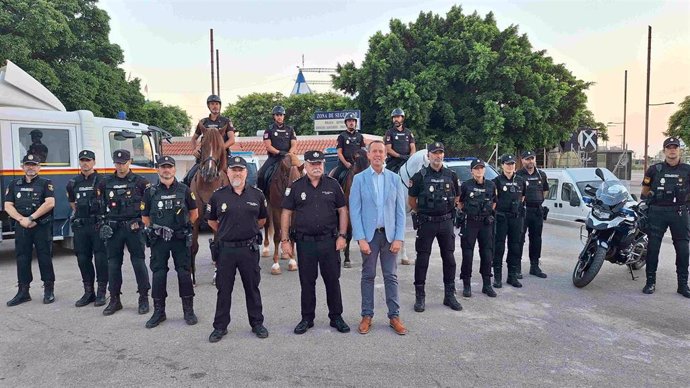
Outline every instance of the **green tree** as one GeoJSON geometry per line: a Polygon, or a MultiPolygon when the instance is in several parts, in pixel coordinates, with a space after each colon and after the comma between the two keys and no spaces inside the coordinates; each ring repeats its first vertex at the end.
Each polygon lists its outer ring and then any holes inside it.
{"type": "Polygon", "coordinates": [[[679,109],[670,118],[668,124],[668,129],[665,133],[666,136],[674,136],[682,138],[686,144],[690,144],[690,96],[686,96],[684,100],[679,105],[679,109]]]}
{"type": "Polygon", "coordinates": [[[533,51],[527,36],[518,34],[518,27],[513,25],[503,30],[498,29],[492,12],[482,18],[476,13],[464,15],[460,6],[453,6],[445,17],[429,13],[421,13],[416,21],[406,25],[396,19],[391,20],[389,34],[378,32],[370,38],[368,51],[360,68],[352,62],[338,65],[332,85],[353,97],[363,116],[363,128],[372,128],[381,135],[390,121],[390,111],[398,106],[405,110],[407,124],[415,133],[419,143],[442,139],[454,151],[468,150],[476,146],[491,146],[498,144],[501,149],[533,149],[552,146],[570,137],[588,115],[585,91],[591,84],[575,78],[562,64],[554,64],[544,51],[533,51]]]}
{"type": "Polygon", "coordinates": [[[174,136],[182,136],[189,132],[191,125],[191,119],[184,110],[177,106],[165,105],[159,101],[147,101],[142,108],[141,117],[140,121],[150,125],[154,125],[163,129],[169,132],[174,136]]]}
{"type": "Polygon", "coordinates": [[[140,91],[140,79],[127,80],[124,71],[117,66],[125,60],[120,46],[109,42],[109,15],[96,6],[96,0],[2,0],[0,8],[0,64],[8,59],[17,64],[48,88],[61,100],[68,110],[87,109],[99,116],[114,117],[118,111],[125,110],[131,119],[141,121],[144,98],[140,91]]]}

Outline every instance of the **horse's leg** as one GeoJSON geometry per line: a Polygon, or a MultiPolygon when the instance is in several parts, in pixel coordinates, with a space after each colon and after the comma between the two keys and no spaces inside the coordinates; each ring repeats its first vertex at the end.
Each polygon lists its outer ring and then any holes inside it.
{"type": "MultiPolygon", "coordinates": [[[[281,254],[281,258],[286,259],[288,259],[288,271],[297,271],[298,267],[297,263],[295,259],[296,248],[294,242],[291,242],[292,248],[292,255],[287,255],[289,254],[283,253],[281,254]]],[[[293,217],[293,221],[294,223],[294,219],[293,217]]]]}
{"type": "Polygon", "coordinates": [[[267,220],[264,226],[264,235],[262,253],[262,257],[269,257],[270,255],[269,247],[270,245],[270,230],[272,225],[269,221],[270,217],[267,217],[267,220]]]}
{"type": "Polygon", "coordinates": [[[344,256],[345,258],[343,263],[343,267],[346,268],[350,268],[352,267],[350,259],[350,245],[352,238],[352,230],[351,225],[348,220],[348,226],[346,234],[346,245],[344,251],[344,256]]]}
{"type": "Polygon", "coordinates": [[[280,275],[282,272],[279,262],[280,237],[280,212],[273,209],[272,208],[268,216],[272,219],[274,248],[273,259],[273,264],[271,268],[271,275],[280,275]]]}

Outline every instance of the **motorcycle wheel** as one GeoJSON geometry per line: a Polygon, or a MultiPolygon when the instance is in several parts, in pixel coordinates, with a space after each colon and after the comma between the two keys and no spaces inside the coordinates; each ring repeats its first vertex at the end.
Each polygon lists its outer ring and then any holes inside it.
{"type": "Polygon", "coordinates": [[[600,270],[604,262],[607,251],[607,249],[596,245],[587,247],[586,258],[578,261],[574,270],[572,279],[575,286],[579,288],[585,287],[587,285],[593,280],[600,270]]]}

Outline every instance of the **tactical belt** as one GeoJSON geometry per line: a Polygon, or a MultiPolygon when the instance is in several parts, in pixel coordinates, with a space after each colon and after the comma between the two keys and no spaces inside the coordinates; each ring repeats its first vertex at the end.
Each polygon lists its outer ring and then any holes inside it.
{"type": "Polygon", "coordinates": [[[503,212],[497,211],[497,215],[499,215],[503,216],[507,218],[518,218],[519,216],[519,214],[511,212],[503,212]]]}
{"type": "Polygon", "coordinates": [[[685,205],[679,205],[681,206],[675,205],[668,206],[658,205],[651,205],[649,210],[660,211],[670,211],[668,212],[675,211],[687,211],[688,207],[685,205]]]}
{"type": "Polygon", "coordinates": [[[331,239],[337,236],[337,233],[333,232],[330,232],[332,233],[328,233],[319,235],[310,235],[299,233],[295,233],[295,240],[298,241],[314,242],[328,240],[326,239],[331,239]]]}
{"type": "Polygon", "coordinates": [[[538,208],[542,207],[542,203],[526,203],[526,207],[531,208],[538,208]]]}
{"type": "Polygon", "coordinates": [[[254,245],[256,242],[256,238],[252,238],[252,239],[240,241],[219,241],[219,247],[222,248],[231,248],[248,247],[254,245]]]}
{"type": "Polygon", "coordinates": [[[468,220],[477,221],[483,221],[488,217],[491,215],[487,214],[485,215],[474,215],[476,216],[468,215],[467,218],[468,220]]]}
{"type": "Polygon", "coordinates": [[[453,213],[447,213],[447,214],[440,216],[432,216],[421,214],[419,215],[421,223],[422,222],[442,222],[448,220],[449,220],[453,217],[453,213]]]}

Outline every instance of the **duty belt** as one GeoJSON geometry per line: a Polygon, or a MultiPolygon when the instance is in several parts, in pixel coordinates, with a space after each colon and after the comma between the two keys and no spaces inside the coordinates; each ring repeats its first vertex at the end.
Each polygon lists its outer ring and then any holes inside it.
{"type": "Polygon", "coordinates": [[[337,233],[333,232],[330,232],[332,233],[328,233],[319,235],[310,235],[299,233],[295,233],[295,240],[298,241],[303,241],[312,242],[321,241],[333,238],[337,236],[337,233]]]}
{"type": "Polygon", "coordinates": [[[687,205],[677,205],[667,206],[655,205],[651,205],[649,210],[660,211],[669,211],[667,212],[676,211],[680,212],[683,211],[687,211],[688,209],[687,205]]]}
{"type": "Polygon", "coordinates": [[[496,214],[499,215],[503,216],[507,218],[515,218],[519,217],[519,214],[511,212],[505,212],[497,211],[496,214]]]}
{"type": "Polygon", "coordinates": [[[542,207],[542,203],[526,203],[526,207],[531,208],[537,208],[542,207]]]}
{"type": "Polygon", "coordinates": [[[467,218],[468,220],[477,221],[483,221],[488,217],[491,215],[487,214],[485,215],[475,215],[477,216],[468,215],[467,218]]]}
{"type": "Polygon", "coordinates": [[[420,221],[425,222],[442,222],[448,220],[449,220],[453,217],[453,213],[447,213],[447,214],[440,216],[432,216],[421,214],[419,215],[420,219],[420,221]]]}
{"type": "Polygon", "coordinates": [[[219,241],[219,247],[222,248],[230,248],[249,247],[255,244],[256,242],[256,237],[251,239],[240,241],[219,241]]]}

